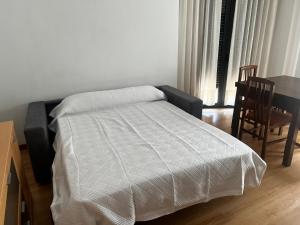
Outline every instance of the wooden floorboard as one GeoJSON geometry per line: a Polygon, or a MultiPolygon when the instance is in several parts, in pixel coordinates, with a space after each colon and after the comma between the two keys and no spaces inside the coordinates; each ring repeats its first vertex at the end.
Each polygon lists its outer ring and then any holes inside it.
{"type": "MultiPolygon", "coordinates": [[[[300,225],[300,151],[295,151],[293,162],[291,167],[285,168],[281,166],[284,146],[284,142],[267,147],[266,160],[268,167],[261,186],[258,188],[250,188],[246,190],[243,196],[226,197],[213,200],[209,202],[196,205],[167,216],[152,221],[137,223],[141,225],[284,225],[300,225]]],[[[37,184],[34,179],[28,154],[25,149],[22,154],[27,179],[33,196],[34,212],[34,225],[51,225],[50,206],[52,198],[51,185],[42,186],[37,184]]],[[[230,132],[232,109],[205,109],[203,119],[207,122],[227,132],[230,132]]],[[[260,151],[261,142],[254,139],[249,135],[245,134],[244,142],[249,145],[258,152],[260,151]]],[[[285,128],[283,136],[287,133],[287,128],[285,128]]],[[[272,138],[276,138],[275,134],[272,138]]]]}

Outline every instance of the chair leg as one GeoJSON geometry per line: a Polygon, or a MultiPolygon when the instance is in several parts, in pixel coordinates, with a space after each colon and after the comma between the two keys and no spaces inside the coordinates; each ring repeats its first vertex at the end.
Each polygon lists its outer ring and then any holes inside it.
{"type": "Polygon", "coordinates": [[[242,124],[239,130],[238,139],[241,140],[242,140],[243,131],[242,128],[242,124]]]}
{"type": "Polygon", "coordinates": [[[264,129],[263,141],[261,155],[262,159],[265,159],[266,148],[267,144],[268,134],[269,130],[268,126],[265,126],[264,129]]]}
{"type": "Polygon", "coordinates": [[[245,119],[245,114],[244,111],[242,117],[239,131],[238,135],[238,139],[241,140],[242,140],[243,131],[245,119]]]}
{"type": "Polygon", "coordinates": [[[259,139],[263,139],[262,138],[263,124],[262,126],[261,124],[259,131],[259,139]]]}
{"type": "Polygon", "coordinates": [[[255,133],[251,136],[254,138],[257,136],[255,135],[257,131],[257,126],[258,128],[257,123],[256,121],[254,124],[254,129],[255,127],[254,132],[255,133]]]}
{"type": "Polygon", "coordinates": [[[283,129],[284,128],[280,127],[278,132],[278,136],[281,136],[282,135],[282,131],[283,129]]]}

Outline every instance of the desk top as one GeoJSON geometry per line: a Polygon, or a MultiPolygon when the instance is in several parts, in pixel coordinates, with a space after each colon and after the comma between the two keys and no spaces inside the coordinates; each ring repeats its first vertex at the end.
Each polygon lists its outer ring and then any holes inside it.
{"type": "MultiPolygon", "coordinates": [[[[282,96],[289,99],[292,99],[298,103],[300,103],[300,78],[285,75],[281,75],[283,76],[269,77],[265,78],[267,79],[274,82],[275,84],[275,95],[274,97],[278,96],[278,97],[282,96]]],[[[246,84],[246,82],[237,82],[235,83],[236,87],[244,87],[246,84]]]]}
{"type": "Polygon", "coordinates": [[[291,97],[295,99],[300,100],[300,78],[288,76],[284,75],[285,76],[267,77],[267,79],[273,81],[275,84],[275,93],[278,94],[285,96],[291,97]]]}

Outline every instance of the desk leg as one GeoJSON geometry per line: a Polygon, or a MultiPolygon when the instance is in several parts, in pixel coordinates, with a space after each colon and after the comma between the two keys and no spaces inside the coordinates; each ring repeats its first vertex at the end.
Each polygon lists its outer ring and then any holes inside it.
{"type": "Polygon", "coordinates": [[[298,107],[295,111],[292,116],[292,120],[290,125],[289,128],[287,139],[285,147],[283,160],[282,165],[286,167],[290,166],[291,164],[292,159],[294,150],[294,146],[296,142],[298,131],[299,124],[300,120],[300,108],[298,107]]]}
{"type": "Polygon", "coordinates": [[[238,135],[239,121],[240,107],[239,102],[240,104],[239,97],[239,88],[237,88],[236,95],[235,99],[234,108],[232,119],[231,130],[231,135],[235,137],[239,136],[238,135]]]}

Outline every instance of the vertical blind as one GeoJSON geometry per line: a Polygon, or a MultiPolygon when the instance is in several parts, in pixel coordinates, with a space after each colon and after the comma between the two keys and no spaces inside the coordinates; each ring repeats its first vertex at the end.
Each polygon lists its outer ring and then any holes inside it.
{"type": "Polygon", "coordinates": [[[212,105],[216,103],[217,97],[216,80],[219,36],[220,30],[221,4],[222,0],[181,0],[180,5],[179,41],[178,74],[178,87],[188,93],[202,99],[205,104],[212,105]]]}
{"type": "MultiPolygon", "coordinates": [[[[214,105],[217,101],[218,96],[217,87],[221,87],[221,82],[226,82],[226,90],[223,96],[219,95],[224,101],[224,105],[233,105],[235,94],[235,83],[238,78],[238,71],[240,66],[250,64],[258,64],[258,74],[262,76],[266,76],[271,44],[277,10],[278,0],[236,0],[233,22],[229,31],[221,28],[226,25],[225,19],[221,20],[222,6],[225,7],[228,0],[180,0],[179,52],[178,63],[178,87],[188,93],[195,96],[202,98],[205,104],[210,105],[214,105]],[[219,60],[225,61],[222,67],[218,68],[218,52],[222,53],[224,50],[220,44],[224,40],[220,39],[220,33],[221,32],[230,32],[231,44],[227,47],[230,49],[229,59],[227,54],[219,54],[219,60]]],[[[221,37],[226,37],[225,33],[221,33],[221,37]]]]}
{"type": "Polygon", "coordinates": [[[258,75],[263,77],[266,76],[272,39],[273,34],[278,2],[278,0],[237,0],[236,5],[232,36],[230,54],[228,66],[227,79],[225,98],[225,105],[233,105],[235,96],[235,83],[238,79],[238,75],[239,67],[243,65],[255,64],[258,65],[258,75]]]}

